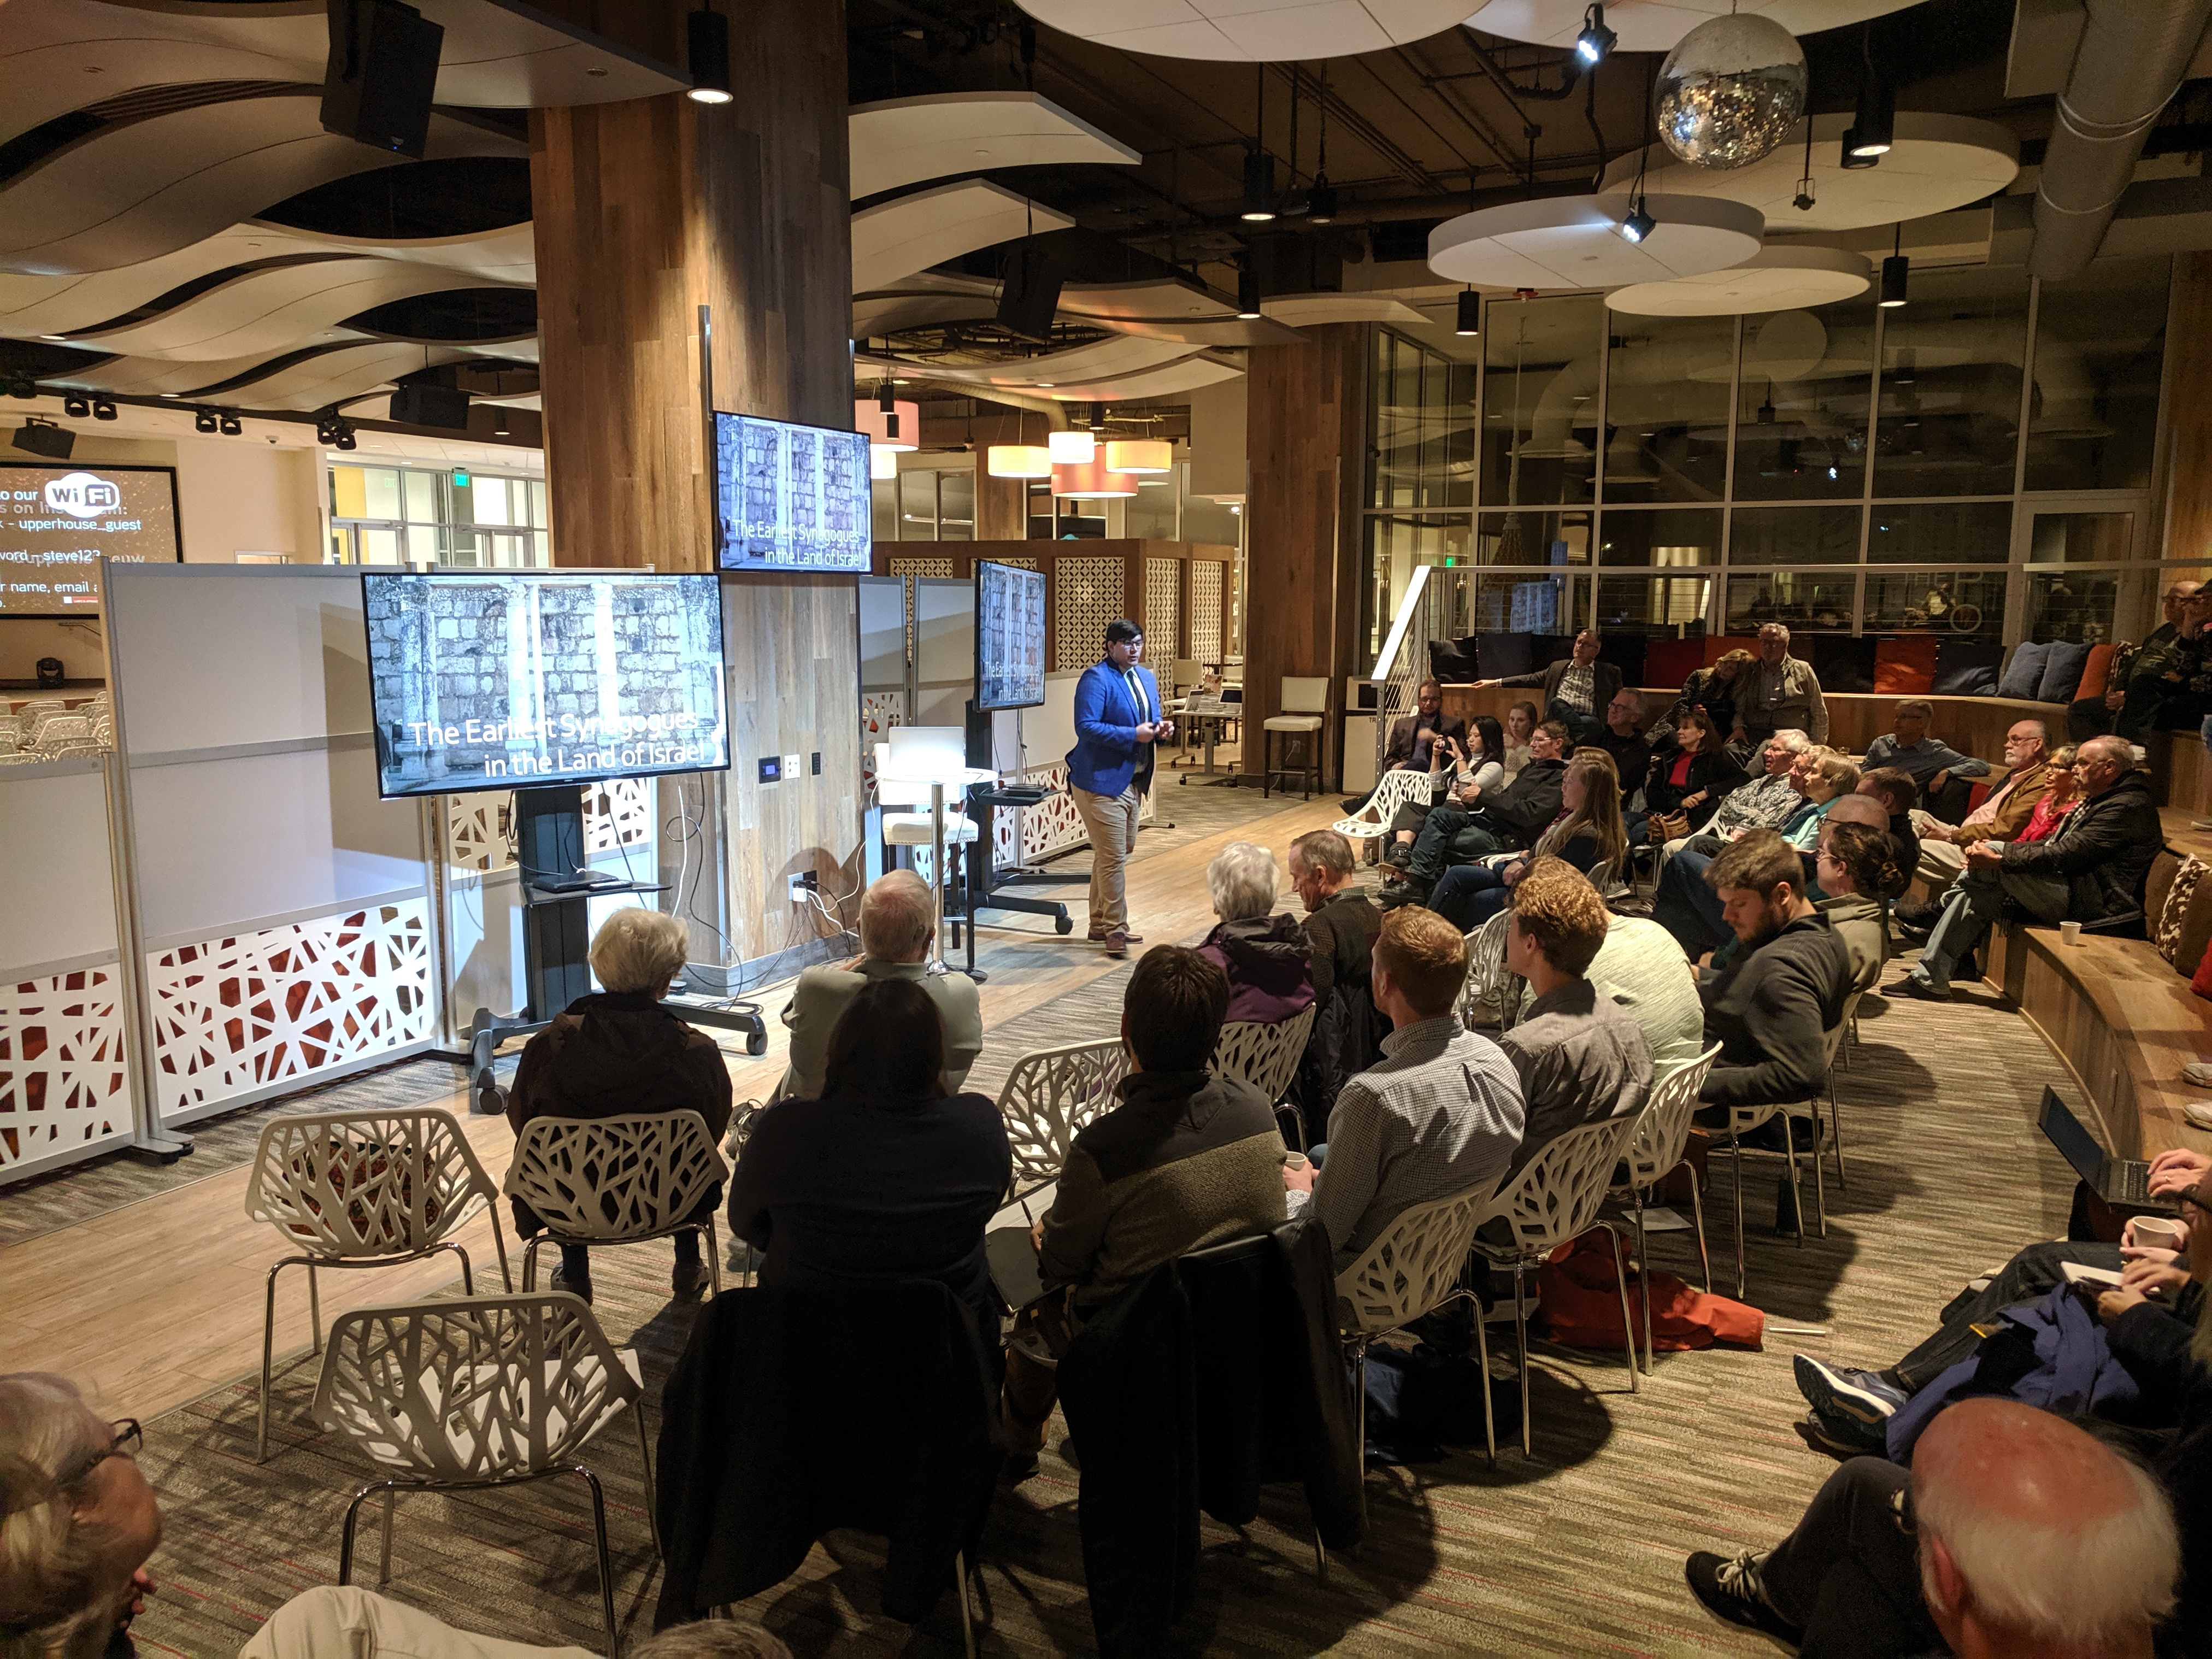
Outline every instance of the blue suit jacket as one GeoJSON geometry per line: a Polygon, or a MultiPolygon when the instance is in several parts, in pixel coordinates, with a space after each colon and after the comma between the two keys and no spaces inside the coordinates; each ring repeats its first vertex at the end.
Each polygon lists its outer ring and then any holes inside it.
{"type": "Polygon", "coordinates": [[[1122,673],[1103,659],[1085,670],[1077,686],[1073,710],[1078,741],[1066,758],[1073,787],[1095,793],[1116,797],[1127,789],[1147,756],[1150,745],[1139,743],[1135,728],[1140,722],[1164,718],[1156,679],[1151,671],[1139,665],[1134,670],[1151,702],[1150,710],[1139,711],[1134,706],[1122,673]]]}

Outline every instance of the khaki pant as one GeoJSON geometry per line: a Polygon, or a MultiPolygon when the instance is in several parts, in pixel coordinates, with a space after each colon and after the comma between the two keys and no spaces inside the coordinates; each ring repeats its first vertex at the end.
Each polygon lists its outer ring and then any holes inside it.
{"type": "Polygon", "coordinates": [[[452,1628],[426,1613],[351,1586],[320,1586],[301,1592],[274,1613],[240,1652],[240,1659],[337,1659],[337,1656],[360,1656],[366,1659],[593,1659],[588,1650],[532,1646],[452,1628]]]}
{"type": "MultiPolygon", "coordinates": [[[[1925,838],[1920,841],[1920,859],[1916,874],[1929,888],[1931,900],[1937,898],[1966,870],[1965,848],[1951,842],[1925,838]]],[[[1925,837],[1928,825],[1937,821],[1917,807],[1910,814],[1917,834],[1925,837]]]]}
{"type": "Polygon", "coordinates": [[[1089,894],[1089,933],[1095,938],[1127,926],[1128,920],[1125,890],[1127,863],[1135,847],[1141,799],[1134,782],[1118,796],[1109,797],[1072,787],[1077,810],[1085,825],[1094,854],[1089,894]]]}

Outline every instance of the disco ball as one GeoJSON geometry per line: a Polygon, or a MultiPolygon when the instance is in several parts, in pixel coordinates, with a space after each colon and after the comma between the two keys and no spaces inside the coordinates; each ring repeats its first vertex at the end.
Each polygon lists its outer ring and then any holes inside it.
{"type": "Polygon", "coordinates": [[[1655,94],[1658,131],[1668,149],[1686,162],[1716,170],[1733,169],[1756,162],[1775,149],[1805,112],[1808,71],[1803,52],[1787,29],[1761,15],[1729,15],[1713,18],[1687,33],[1668,56],[1660,71],[1655,94]]]}

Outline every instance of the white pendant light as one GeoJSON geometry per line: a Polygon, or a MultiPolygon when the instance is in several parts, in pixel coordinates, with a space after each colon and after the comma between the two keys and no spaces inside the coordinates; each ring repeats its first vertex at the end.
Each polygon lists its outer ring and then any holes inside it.
{"type": "Polygon", "coordinates": [[[1054,430],[1048,434],[1048,446],[1050,461],[1056,465],[1078,465],[1091,464],[1096,454],[1096,439],[1088,430],[1054,430]]]}
{"type": "Polygon", "coordinates": [[[1173,446],[1164,440],[1111,441],[1105,447],[1105,464],[1110,471],[1135,474],[1158,474],[1173,470],[1173,446]]]}
{"type": "Polygon", "coordinates": [[[1098,500],[1135,496],[1139,486],[1134,476],[1111,471],[1102,459],[1094,458],[1091,461],[1057,465],[1053,470],[1052,492],[1054,495],[1074,500],[1098,500]]]}
{"type": "Polygon", "coordinates": [[[1042,479],[1051,477],[1051,460],[1049,450],[1043,447],[1024,445],[994,445],[988,447],[987,453],[987,472],[991,477],[1017,479],[1042,479]]]}
{"type": "Polygon", "coordinates": [[[872,442],[870,446],[870,475],[872,481],[884,481],[896,478],[898,471],[897,460],[897,449],[872,442]]]}

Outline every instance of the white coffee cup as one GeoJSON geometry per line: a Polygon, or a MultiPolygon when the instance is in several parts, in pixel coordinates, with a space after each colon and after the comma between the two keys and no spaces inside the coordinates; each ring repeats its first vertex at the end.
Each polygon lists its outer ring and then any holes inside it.
{"type": "Polygon", "coordinates": [[[2077,946],[2081,943],[2082,923],[2076,921],[2065,921],[2061,922],[2060,928],[2063,944],[2069,946],[2077,946]]]}
{"type": "Polygon", "coordinates": [[[2133,1221],[2135,1243],[2141,1248],[2175,1250],[2183,1247],[2183,1231],[2176,1222],[2158,1218],[2138,1216],[2133,1221]]]}
{"type": "Polygon", "coordinates": [[[1292,1170],[1300,1170],[1308,1166],[1310,1161],[1305,1156],[1295,1152],[1286,1152],[1284,1155],[1284,1163],[1286,1167],[1292,1170]]]}

